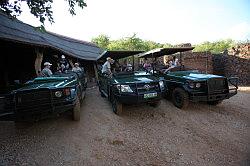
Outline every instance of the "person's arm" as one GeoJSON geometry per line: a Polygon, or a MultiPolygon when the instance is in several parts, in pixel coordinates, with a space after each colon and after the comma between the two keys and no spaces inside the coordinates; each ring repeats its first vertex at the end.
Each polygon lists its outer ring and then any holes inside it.
{"type": "Polygon", "coordinates": [[[53,74],[51,70],[48,70],[48,75],[51,76],[53,74]]]}
{"type": "Polygon", "coordinates": [[[110,73],[112,73],[111,68],[111,64],[109,63],[107,63],[107,68],[110,73]]]}

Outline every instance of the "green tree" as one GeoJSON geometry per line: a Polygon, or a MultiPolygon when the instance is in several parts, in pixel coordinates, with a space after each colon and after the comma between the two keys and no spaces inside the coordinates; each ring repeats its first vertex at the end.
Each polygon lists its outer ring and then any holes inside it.
{"type": "Polygon", "coordinates": [[[133,34],[133,35],[129,37],[123,38],[116,40],[109,40],[109,38],[105,35],[100,35],[97,37],[92,39],[92,42],[96,43],[99,47],[110,50],[132,50],[143,51],[147,51],[156,48],[165,47],[163,46],[170,47],[172,46],[169,44],[162,44],[151,41],[145,41],[136,36],[136,34],[133,34]]]}
{"type": "Polygon", "coordinates": [[[96,44],[101,48],[106,49],[108,49],[108,47],[110,43],[110,38],[108,36],[101,34],[103,35],[99,35],[99,36],[92,39],[91,42],[95,43],[96,44]]]}
{"type": "MultiPolygon", "coordinates": [[[[11,16],[15,17],[21,14],[22,12],[21,6],[21,2],[23,2],[25,1],[30,9],[31,14],[33,14],[37,19],[38,17],[43,26],[46,19],[51,23],[54,23],[52,7],[53,0],[0,0],[0,10],[5,13],[11,16]]],[[[76,15],[75,10],[75,6],[80,6],[78,7],[82,8],[87,6],[84,0],[64,0],[68,2],[69,7],[69,11],[72,15],[76,15]]]]}
{"type": "Polygon", "coordinates": [[[200,44],[196,45],[194,51],[209,51],[213,53],[219,53],[223,52],[227,49],[230,48],[236,44],[232,39],[228,39],[224,40],[220,40],[215,42],[209,42],[207,41],[200,44]]]}

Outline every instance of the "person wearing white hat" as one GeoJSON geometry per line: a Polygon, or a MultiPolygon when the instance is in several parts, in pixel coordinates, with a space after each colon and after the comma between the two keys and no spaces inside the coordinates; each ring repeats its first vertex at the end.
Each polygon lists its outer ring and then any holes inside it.
{"type": "Polygon", "coordinates": [[[81,72],[83,70],[79,67],[79,63],[74,63],[74,67],[72,69],[73,72],[81,72]]]}
{"type": "Polygon", "coordinates": [[[108,57],[107,56],[107,61],[103,64],[102,69],[102,73],[105,74],[111,75],[112,74],[111,69],[111,63],[115,62],[114,61],[112,58],[108,57]]]}
{"type": "Polygon", "coordinates": [[[66,72],[69,68],[69,64],[65,56],[66,55],[61,55],[61,59],[59,61],[59,65],[58,63],[59,69],[61,72],[66,72]]]}
{"type": "Polygon", "coordinates": [[[49,77],[53,74],[51,70],[50,71],[50,67],[53,65],[51,63],[47,62],[45,62],[44,65],[44,67],[42,71],[41,72],[42,76],[45,77],[49,77]]]}

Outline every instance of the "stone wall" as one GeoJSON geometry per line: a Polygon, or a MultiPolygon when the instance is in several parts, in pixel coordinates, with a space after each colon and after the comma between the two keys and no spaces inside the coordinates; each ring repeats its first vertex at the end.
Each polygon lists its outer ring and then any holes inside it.
{"type": "Polygon", "coordinates": [[[183,65],[189,68],[190,68],[201,71],[203,73],[213,73],[213,57],[211,53],[209,52],[185,52],[184,54],[183,52],[182,58],[181,60],[183,65]]]}
{"type": "Polygon", "coordinates": [[[222,54],[214,55],[213,62],[214,60],[214,70],[215,74],[224,75],[228,77],[234,76],[239,77],[239,84],[242,85],[250,85],[250,43],[246,44],[239,45],[230,49],[229,49],[222,54]]]}

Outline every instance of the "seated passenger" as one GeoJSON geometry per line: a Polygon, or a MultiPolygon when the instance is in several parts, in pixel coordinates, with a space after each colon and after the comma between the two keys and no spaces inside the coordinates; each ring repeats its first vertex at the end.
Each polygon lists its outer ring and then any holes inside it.
{"type": "Polygon", "coordinates": [[[82,70],[79,66],[79,63],[75,63],[73,68],[72,69],[73,72],[82,72],[82,70]]]}
{"type": "Polygon", "coordinates": [[[45,62],[44,65],[44,67],[42,71],[41,72],[41,76],[44,77],[49,77],[53,74],[51,70],[50,71],[50,67],[53,65],[51,63],[47,62],[45,62]]]}
{"type": "Polygon", "coordinates": [[[58,70],[60,72],[67,72],[68,68],[69,70],[69,65],[68,60],[64,57],[66,56],[62,55],[60,61],[59,59],[58,70]]]}
{"type": "Polygon", "coordinates": [[[163,72],[166,73],[171,69],[177,67],[179,64],[178,59],[174,56],[173,55],[173,60],[169,62],[169,66],[168,69],[167,69],[163,72]]]}
{"type": "Polygon", "coordinates": [[[143,67],[146,71],[150,71],[152,68],[151,64],[149,63],[147,59],[145,59],[145,63],[144,63],[143,67]]]}
{"type": "Polygon", "coordinates": [[[133,69],[133,67],[130,61],[129,59],[126,65],[126,71],[132,71],[133,69]]]}
{"type": "Polygon", "coordinates": [[[178,60],[174,55],[173,60],[172,66],[176,67],[176,66],[180,65],[179,64],[178,60]]]}

